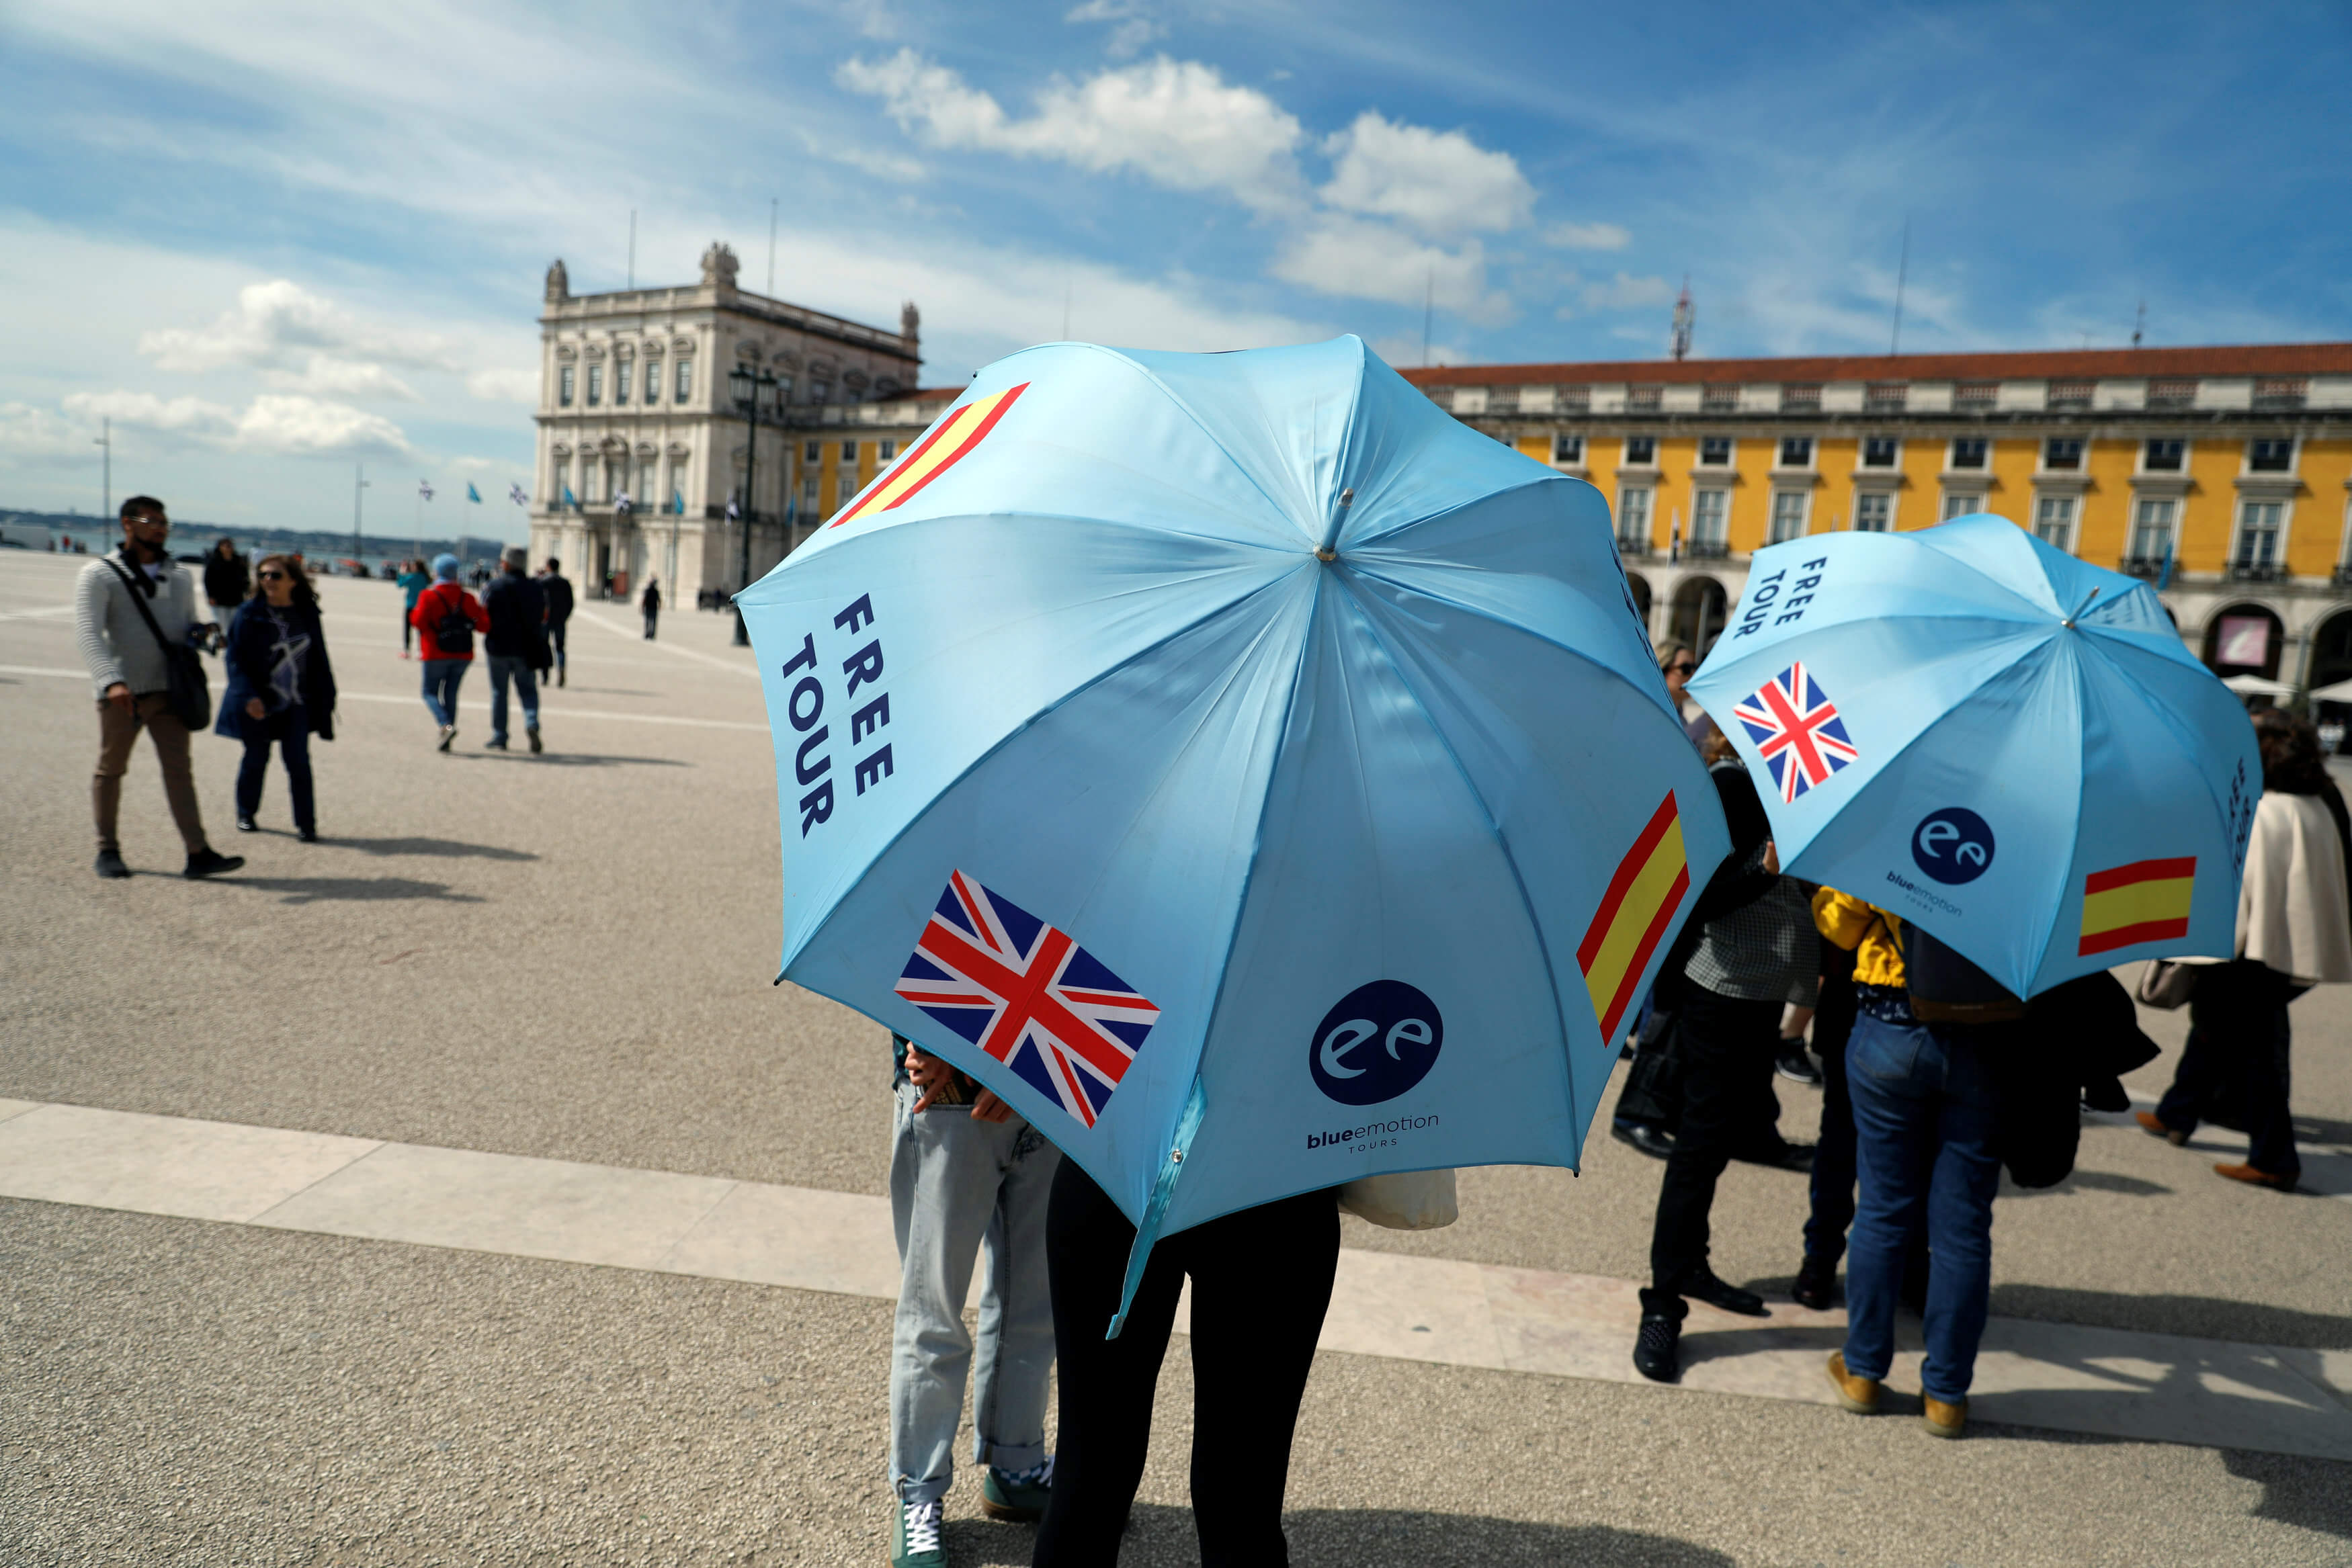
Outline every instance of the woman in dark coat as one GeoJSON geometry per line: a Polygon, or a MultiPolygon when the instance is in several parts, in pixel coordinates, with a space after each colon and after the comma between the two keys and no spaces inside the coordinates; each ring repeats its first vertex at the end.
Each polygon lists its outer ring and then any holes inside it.
{"type": "Polygon", "coordinates": [[[254,592],[231,620],[226,650],[228,678],[215,733],[241,740],[245,748],[236,784],[238,830],[254,832],[272,743],[278,746],[287,772],[298,835],[305,843],[317,840],[315,807],[308,744],[311,733],[331,741],[336,691],[315,595],[297,559],[273,554],[257,562],[254,592]]]}

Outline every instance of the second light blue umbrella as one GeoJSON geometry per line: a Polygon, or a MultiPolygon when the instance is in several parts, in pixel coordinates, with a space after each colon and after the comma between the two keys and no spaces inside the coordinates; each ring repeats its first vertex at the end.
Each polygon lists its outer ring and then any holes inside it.
{"type": "Polygon", "coordinates": [[[782,798],[784,977],[872,1016],[982,1081],[1047,1135],[1139,1226],[1129,1291],[1156,1233],[1381,1172],[1506,1162],[1574,1165],[1616,1051],[1612,1038],[1727,842],[1715,796],[1675,721],[1631,602],[1599,493],[1456,423],[1354,340],[1213,356],[1045,346],[988,366],[917,445],[740,600],[766,685],[782,798]]]}
{"type": "Polygon", "coordinates": [[[2069,557],[2000,517],[1981,514],[1912,533],[1838,532],[1774,545],[1756,553],[1738,607],[1688,688],[1745,757],[1762,795],[1785,870],[1864,899],[1924,927],[2022,998],[2129,958],[2231,954],[2241,876],[2261,772],[2244,706],[2191,655],[2148,584],[2069,557]]]}

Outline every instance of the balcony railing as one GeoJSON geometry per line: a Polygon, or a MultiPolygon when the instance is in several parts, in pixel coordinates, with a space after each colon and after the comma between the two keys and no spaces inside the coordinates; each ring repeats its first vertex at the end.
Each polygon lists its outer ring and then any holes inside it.
{"type": "Polygon", "coordinates": [[[2241,559],[2231,563],[2227,570],[2227,576],[2231,580],[2263,582],[2280,580],[2287,575],[2283,564],[2273,562],[2261,562],[2241,559]]]}
{"type": "Polygon", "coordinates": [[[2149,556],[2126,556],[2120,561],[2119,570],[2128,575],[2137,578],[2153,580],[2162,576],[2167,559],[2164,555],[2149,556]]]}
{"type": "Polygon", "coordinates": [[[2334,585],[2340,587],[2352,587],[2352,563],[2343,563],[2336,566],[2332,574],[2331,580],[2334,585]]]}
{"type": "Polygon", "coordinates": [[[1620,556],[1636,559],[1646,558],[1652,554],[1653,546],[1647,538],[1634,538],[1620,537],[1616,542],[1620,556]]]}
{"type": "Polygon", "coordinates": [[[1727,559],[1730,551],[1727,541],[1719,539],[1693,539],[1685,542],[1685,554],[1692,559],[1727,559]]]}

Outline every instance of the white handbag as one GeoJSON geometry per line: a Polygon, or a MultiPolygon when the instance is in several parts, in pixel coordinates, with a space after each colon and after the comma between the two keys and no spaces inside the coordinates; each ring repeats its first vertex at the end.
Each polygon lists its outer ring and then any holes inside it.
{"type": "Polygon", "coordinates": [[[1372,1176],[1349,1181],[1338,1187],[1338,1207],[1387,1229],[1416,1230],[1438,1228],[1454,1223],[1459,1215],[1454,1169],[1440,1169],[1372,1176]]]}

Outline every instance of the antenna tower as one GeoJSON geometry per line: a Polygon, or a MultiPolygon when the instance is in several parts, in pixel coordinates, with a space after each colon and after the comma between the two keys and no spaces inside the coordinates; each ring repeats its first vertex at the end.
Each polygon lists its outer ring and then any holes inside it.
{"type": "Polygon", "coordinates": [[[1670,350],[1672,359],[1677,361],[1685,360],[1691,351],[1695,310],[1687,274],[1674,311],[1670,350]]]}

